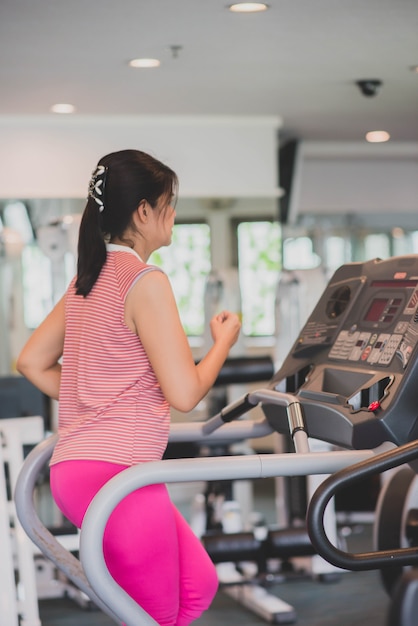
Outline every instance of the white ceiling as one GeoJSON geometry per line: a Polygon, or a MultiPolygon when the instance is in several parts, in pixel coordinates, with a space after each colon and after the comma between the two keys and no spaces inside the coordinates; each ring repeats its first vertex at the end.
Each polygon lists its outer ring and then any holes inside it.
{"type": "Polygon", "coordinates": [[[367,130],[387,130],[394,141],[418,141],[418,74],[409,69],[418,63],[418,0],[270,0],[270,9],[264,13],[239,15],[228,12],[225,0],[2,0],[0,4],[0,115],[51,115],[48,108],[57,101],[75,104],[79,115],[114,115],[171,114],[194,115],[277,115],[283,119],[282,135],[317,141],[362,141],[367,130]],[[141,56],[160,58],[162,64],[158,69],[134,70],[127,66],[128,59],[141,56]],[[380,79],[384,84],[377,96],[364,97],[355,83],[359,79],[380,79]],[[182,46],[176,58],[172,53],[171,46],[182,46]]]}

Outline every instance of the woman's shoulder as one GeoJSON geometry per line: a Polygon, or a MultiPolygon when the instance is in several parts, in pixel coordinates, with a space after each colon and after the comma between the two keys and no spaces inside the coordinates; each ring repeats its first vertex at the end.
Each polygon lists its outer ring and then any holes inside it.
{"type": "Polygon", "coordinates": [[[116,250],[116,254],[112,254],[111,264],[113,265],[114,270],[117,281],[119,283],[121,296],[124,298],[128,292],[142,276],[151,272],[160,274],[164,272],[157,266],[143,262],[138,255],[123,251],[119,254],[116,250]]]}

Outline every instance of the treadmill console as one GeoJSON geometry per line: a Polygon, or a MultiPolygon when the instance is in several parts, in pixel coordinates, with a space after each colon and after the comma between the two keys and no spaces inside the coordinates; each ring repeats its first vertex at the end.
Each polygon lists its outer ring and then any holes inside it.
{"type": "MultiPolygon", "coordinates": [[[[364,448],[375,447],[388,440],[400,445],[418,437],[418,367],[417,354],[418,332],[418,254],[344,265],[335,272],[281,367],[270,383],[271,389],[295,394],[303,406],[309,436],[350,448],[364,448]]],[[[270,404],[262,407],[270,424],[280,432],[286,432],[287,425],[285,411],[270,404]]]]}

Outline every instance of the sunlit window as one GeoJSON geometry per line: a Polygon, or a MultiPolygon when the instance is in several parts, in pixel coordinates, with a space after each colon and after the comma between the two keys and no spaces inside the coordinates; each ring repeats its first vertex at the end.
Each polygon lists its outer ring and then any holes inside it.
{"type": "Polygon", "coordinates": [[[34,235],[27,207],[23,202],[19,201],[10,202],[3,208],[3,217],[4,225],[13,230],[19,233],[22,241],[25,244],[32,242],[34,238],[34,235]]]}
{"type": "Polygon", "coordinates": [[[276,222],[268,221],[241,222],[237,227],[238,249],[238,264],[243,316],[242,326],[244,334],[250,336],[264,336],[273,335],[275,331],[275,296],[281,262],[281,234],[280,225],[276,222]]]}
{"type": "Polygon", "coordinates": [[[284,241],[283,248],[283,266],[287,269],[311,269],[321,265],[321,259],[313,250],[313,243],[311,238],[306,236],[301,236],[296,238],[289,238],[284,241]]]}
{"type": "Polygon", "coordinates": [[[24,317],[25,325],[30,329],[35,329],[42,321],[50,311],[53,305],[53,299],[51,273],[51,262],[35,243],[24,247],[22,254],[22,269],[24,312],[24,317]]]}
{"type": "Polygon", "coordinates": [[[65,226],[65,222],[59,220],[39,227],[36,233],[36,241],[32,240],[22,250],[22,271],[24,318],[26,326],[31,329],[36,328],[43,320],[62,296],[67,288],[76,271],[76,258],[70,248],[68,230],[65,226]]]}
{"type": "Polygon", "coordinates": [[[413,231],[411,234],[411,245],[412,247],[411,252],[414,253],[418,253],[418,231],[413,231]]]}
{"type": "Polygon", "coordinates": [[[365,260],[376,258],[386,259],[391,256],[390,244],[389,235],[382,233],[372,234],[366,236],[364,242],[364,250],[365,260]]]}
{"type": "Polygon", "coordinates": [[[324,243],[326,258],[325,264],[328,269],[335,270],[351,260],[351,246],[348,240],[340,236],[329,236],[325,239],[324,243]]]}
{"type": "Polygon", "coordinates": [[[186,333],[191,336],[198,336],[203,334],[205,321],[204,316],[204,297],[206,280],[211,268],[210,243],[210,229],[208,225],[203,223],[199,224],[175,224],[173,231],[172,245],[160,249],[152,254],[148,262],[163,268],[170,280],[178,307],[181,320],[186,333]]]}

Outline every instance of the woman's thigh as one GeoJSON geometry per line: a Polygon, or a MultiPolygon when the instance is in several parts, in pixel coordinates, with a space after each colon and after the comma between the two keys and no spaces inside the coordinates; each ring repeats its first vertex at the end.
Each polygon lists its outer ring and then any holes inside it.
{"type": "Polygon", "coordinates": [[[179,550],[180,600],[180,607],[177,625],[182,626],[190,623],[198,618],[203,612],[209,608],[218,588],[218,579],[216,569],[200,541],[179,512],[173,506],[177,529],[179,550]]]}
{"type": "MultiPolygon", "coordinates": [[[[179,587],[180,583],[178,538],[174,507],[171,502],[165,485],[151,485],[134,491],[121,501],[110,516],[104,535],[104,556],[110,572],[119,585],[161,624],[176,624],[179,607],[179,587]]],[[[125,467],[103,462],[87,461],[67,461],[51,467],[51,489],[57,504],[64,514],[71,522],[80,527],[86,511],[91,501],[102,486],[125,467]]]]}
{"type": "MultiPolygon", "coordinates": [[[[195,620],[210,605],[217,588],[216,571],[201,543],[171,501],[164,484],[147,486],[133,492],[121,501],[110,516],[104,535],[104,554],[107,565],[112,576],[125,591],[161,625],[188,624],[195,620]]],[[[51,467],[51,489],[57,504],[68,519],[80,528],[85,513],[92,499],[105,483],[125,468],[114,464],[91,461],[66,461],[51,467]]]]}

